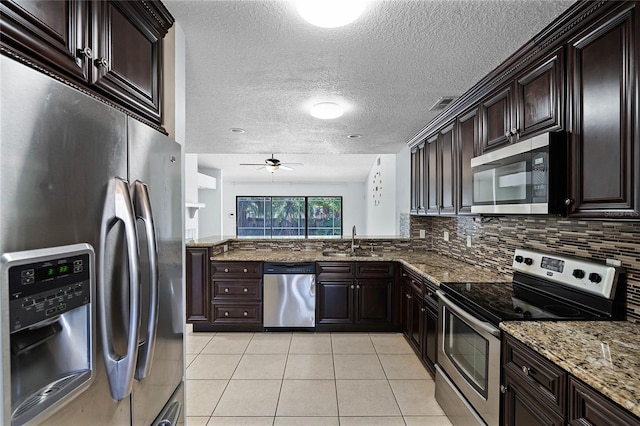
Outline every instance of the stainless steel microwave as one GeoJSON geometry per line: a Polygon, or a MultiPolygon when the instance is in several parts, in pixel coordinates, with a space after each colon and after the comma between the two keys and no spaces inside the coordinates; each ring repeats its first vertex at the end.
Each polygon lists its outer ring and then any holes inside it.
{"type": "Polygon", "coordinates": [[[568,181],[567,148],[567,132],[545,133],[471,159],[473,186],[473,199],[471,212],[481,214],[545,214],[566,215],[566,207],[564,203],[567,196],[568,181]]]}

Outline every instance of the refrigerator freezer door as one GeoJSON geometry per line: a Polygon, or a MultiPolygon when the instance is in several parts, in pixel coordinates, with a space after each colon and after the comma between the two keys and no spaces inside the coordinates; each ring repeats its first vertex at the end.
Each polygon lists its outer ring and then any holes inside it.
{"type": "MultiPolygon", "coordinates": [[[[151,424],[161,412],[183,379],[183,340],[184,330],[182,266],[182,219],[181,146],[153,129],[129,117],[128,122],[129,144],[129,182],[141,181],[147,185],[156,236],[158,255],[158,310],[155,347],[151,364],[146,370],[146,377],[133,383],[133,424],[151,424]]],[[[148,320],[154,309],[148,303],[152,299],[150,289],[150,272],[154,266],[150,264],[144,220],[138,219],[138,230],[140,253],[142,316],[140,332],[140,345],[149,341],[148,330],[148,320]]]]}
{"type": "MultiPolygon", "coordinates": [[[[0,146],[0,253],[85,242],[96,248],[96,258],[99,254],[100,225],[108,181],[115,176],[126,177],[127,171],[126,118],[124,114],[19,63],[2,55],[0,59],[0,112],[2,119],[0,146]]],[[[95,379],[89,388],[45,421],[46,425],[97,424],[129,424],[131,412],[129,399],[119,402],[112,400],[106,374],[100,338],[96,342],[95,379]]],[[[8,311],[7,306],[0,306],[0,331],[2,338],[2,377],[5,382],[10,380],[8,352],[8,329],[4,316],[8,311]]],[[[1,399],[5,401],[0,423],[9,425],[10,387],[3,382],[1,399]]],[[[124,251],[110,246],[111,257],[115,259],[109,271],[98,271],[120,274],[123,268],[119,257],[124,251]]],[[[121,239],[122,230],[115,230],[113,240],[121,239]]],[[[123,324],[127,318],[118,318],[123,324]]]]}

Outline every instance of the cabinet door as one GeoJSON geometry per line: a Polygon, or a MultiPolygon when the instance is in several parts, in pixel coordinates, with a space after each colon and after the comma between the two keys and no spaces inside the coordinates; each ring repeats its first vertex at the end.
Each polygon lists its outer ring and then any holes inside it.
{"type": "Polygon", "coordinates": [[[354,309],[353,297],[355,285],[351,280],[325,280],[317,282],[317,324],[352,324],[354,320],[354,309]]]}
{"type": "Polygon", "coordinates": [[[440,195],[440,214],[456,214],[456,208],[455,203],[456,197],[456,182],[455,175],[457,171],[456,162],[456,153],[457,149],[455,142],[454,131],[455,125],[453,122],[440,131],[438,138],[439,162],[440,195]]]}
{"type": "Polygon", "coordinates": [[[417,153],[417,168],[418,172],[417,177],[417,202],[418,214],[425,214],[426,210],[426,202],[428,191],[426,186],[427,184],[427,175],[426,152],[426,145],[427,144],[423,143],[418,146],[417,153]]]}
{"type": "Polygon", "coordinates": [[[505,426],[516,426],[520,425],[535,426],[560,426],[564,424],[564,418],[537,400],[535,396],[527,392],[526,384],[522,384],[519,377],[511,374],[510,370],[505,370],[504,379],[503,422],[505,426]]]}
{"type": "Polygon", "coordinates": [[[411,169],[410,176],[410,214],[418,214],[418,197],[419,199],[420,186],[418,178],[419,173],[418,166],[418,147],[412,149],[410,155],[410,165],[411,169]]]}
{"type": "Polygon", "coordinates": [[[572,172],[571,199],[572,203],[570,216],[618,219],[640,219],[639,198],[639,185],[640,157],[637,152],[639,144],[638,139],[637,105],[638,93],[637,48],[640,38],[634,25],[638,19],[638,7],[636,2],[625,3],[574,39],[570,46],[569,57],[573,108],[570,164],[572,172]]]}
{"type": "Polygon", "coordinates": [[[210,257],[208,248],[192,248],[190,247],[186,249],[186,319],[188,323],[208,322],[208,309],[210,302],[210,296],[208,291],[210,278],[209,273],[210,257]]]}
{"type": "Polygon", "coordinates": [[[440,195],[439,190],[439,180],[438,142],[438,136],[437,134],[427,140],[425,147],[427,170],[427,187],[426,214],[439,214],[440,195]]]}
{"type": "Polygon", "coordinates": [[[438,310],[425,303],[424,322],[423,347],[423,358],[427,361],[427,365],[434,366],[437,359],[437,334],[438,310]]]}
{"type": "Polygon", "coordinates": [[[609,425],[630,426],[640,424],[640,420],[629,412],[573,377],[569,378],[569,412],[567,420],[570,425],[609,425]]]}
{"type": "Polygon", "coordinates": [[[87,2],[82,0],[56,1],[11,0],[0,3],[0,25],[2,29],[1,45],[21,55],[25,55],[47,68],[52,68],[64,75],[73,77],[85,83],[88,79],[88,71],[91,64],[91,58],[87,2]],[[86,48],[90,50],[84,50],[85,54],[80,52],[86,48]]]}
{"type": "Polygon", "coordinates": [[[542,131],[554,131],[561,128],[561,97],[564,92],[563,88],[564,62],[563,48],[561,48],[543,59],[516,79],[515,86],[517,121],[516,131],[519,139],[524,139],[542,131]]]}
{"type": "Polygon", "coordinates": [[[157,123],[161,123],[161,104],[160,99],[162,83],[162,38],[165,33],[158,30],[144,13],[144,5],[138,2],[103,1],[92,3],[95,6],[93,44],[95,51],[93,83],[108,97],[127,105],[145,118],[157,123]]]}
{"type": "Polygon", "coordinates": [[[475,155],[479,137],[478,114],[478,109],[474,108],[466,113],[461,115],[458,120],[458,148],[459,158],[457,162],[458,172],[456,176],[459,180],[457,187],[457,205],[459,214],[470,214],[471,210],[473,191],[472,173],[470,164],[471,160],[475,155]]]}
{"type": "Polygon", "coordinates": [[[409,313],[409,338],[410,342],[415,348],[418,354],[422,353],[423,339],[422,341],[423,323],[423,313],[424,303],[419,295],[412,293],[409,299],[410,304],[409,313]]]}
{"type": "Polygon", "coordinates": [[[392,304],[392,291],[393,283],[391,279],[360,279],[356,281],[356,302],[355,323],[361,325],[366,325],[391,324],[392,318],[391,306],[392,304]]]}
{"type": "Polygon", "coordinates": [[[511,83],[493,93],[481,104],[482,110],[482,134],[481,147],[483,152],[511,143],[511,139],[507,132],[511,132],[512,124],[512,94],[511,83]]]}
{"type": "Polygon", "coordinates": [[[400,291],[400,315],[401,329],[404,335],[408,338],[410,334],[409,328],[410,316],[410,312],[411,302],[409,296],[410,294],[408,286],[402,285],[400,291]]]}

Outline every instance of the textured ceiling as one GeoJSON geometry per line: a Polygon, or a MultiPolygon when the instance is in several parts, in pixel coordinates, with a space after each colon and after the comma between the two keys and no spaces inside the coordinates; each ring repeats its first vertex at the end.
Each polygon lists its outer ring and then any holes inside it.
{"type": "Polygon", "coordinates": [[[524,0],[498,1],[370,1],[362,18],[343,28],[325,29],[312,26],[299,17],[292,1],[163,1],[184,31],[186,39],[186,152],[204,154],[199,156],[201,166],[223,169],[226,180],[263,180],[265,172],[238,163],[262,162],[272,153],[283,162],[301,162],[305,165],[292,172],[278,172],[280,180],[315,180],[305,173],[324,171],[326,181],[364,181],[376,154],[397,153],[436,113],[427,110],[442,96],[462,94],[563,12],[573,1],[524,0]],[[309,106],[321,101],[334,101],[346,107],[344,116],[330,121],[315,119],[308,114],[309,106]],[[230,128],[243,128],[247,133],[231,133],[230,128]],[[347,139],[349,134],[361,134],[361,139],[347,139]],[[368,154],[360,159],[354,154],[368,154]]]}

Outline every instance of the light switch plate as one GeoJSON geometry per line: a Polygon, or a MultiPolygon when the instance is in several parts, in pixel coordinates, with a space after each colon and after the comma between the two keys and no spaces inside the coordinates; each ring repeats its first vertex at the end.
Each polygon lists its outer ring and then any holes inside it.
{"type": "Polygon", "coordinates": [[[444,241],[447,241],[448,243],[449,239],[449,233],[448,231],[444,231],[444,241]]]}
{"type": "Polygon", "coordinates": [[[472,247],[472,238],[470,235],[468,236],[467,237],[466,243],[467,247],[472,247]]]}
{"type": "Polygon", "coordinates": [[[426,237],[425,230],[421,230],[419,231],[420,235],[420,238],[424,238],[426,237]]]}

